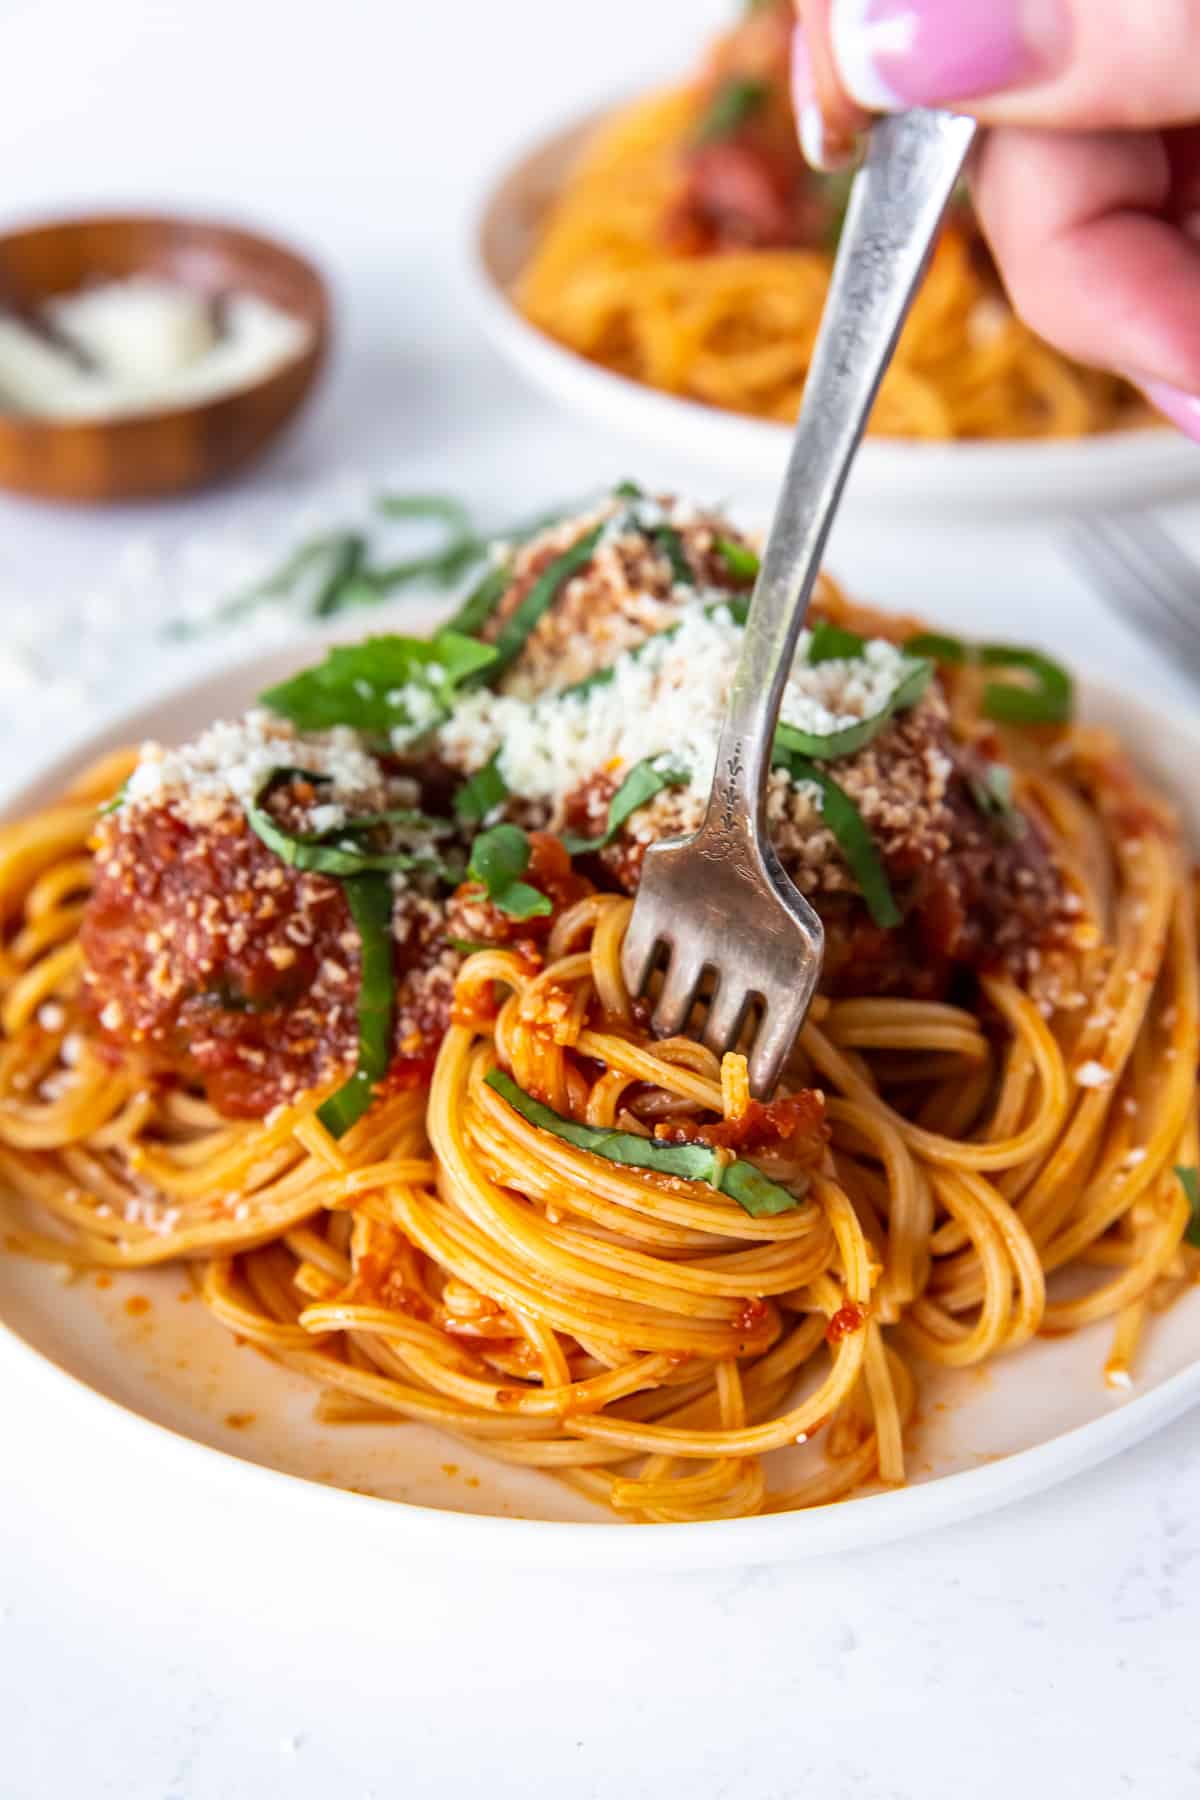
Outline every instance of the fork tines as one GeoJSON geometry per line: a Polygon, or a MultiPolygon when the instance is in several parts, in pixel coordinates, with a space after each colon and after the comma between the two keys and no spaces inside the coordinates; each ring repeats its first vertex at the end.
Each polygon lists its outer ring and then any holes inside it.
{"type": "Polygon", "coordinates": [[[755,1095],[769,1094],[776,1086],[810,1004],[820,967],[820,923],[798,895],[771,895],[774,914],[753,911],[745,894],[746,929],[737,930],[737,900],[726,891],[705,892],[694,878],[684,894],[676,892],[673,847],[662,846],[646,858],[638,900],[631,917],[621,960],[629,992],[640,994],[659,971],[663,982],[654,1000],[651,1024],[656,1036],[674,1036],[687,1030],[697,1004],[706,1009],[696,1032],[717,1057],[742,1043],[747,1050],[750,1085],[755,1095]]]}

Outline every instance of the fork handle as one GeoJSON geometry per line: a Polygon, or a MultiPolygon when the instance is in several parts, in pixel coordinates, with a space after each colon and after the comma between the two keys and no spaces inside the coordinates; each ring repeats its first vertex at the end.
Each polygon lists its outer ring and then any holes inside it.
{"type": "Polygon", "coordinates": [[[788,674],[836,507],[880,383],[929,258],[932,244],[976,131],[975,120],[938,111],[914,110],[880,120],[872,129],[865,163],[853,186],[842,237],[804,395],[786,475],[756,583],[719,749],[711,799],[700,837],[709,853],[727,857],[754,846],[765,826],[765,796],[773,737],[788,674]]]}

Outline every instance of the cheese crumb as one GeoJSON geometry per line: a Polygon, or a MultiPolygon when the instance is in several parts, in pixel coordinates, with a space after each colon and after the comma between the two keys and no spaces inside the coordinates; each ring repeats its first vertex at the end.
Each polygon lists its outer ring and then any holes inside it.
{"type": "Polygon", "coordinates": [[[1109,1085],[1113,1078],[1113,1072],[1097,1061],[1090,1060],[1077,1067],[1074,1073],[1076,1082],[1081,1087],[1095,1089],[1109,1085]]]}

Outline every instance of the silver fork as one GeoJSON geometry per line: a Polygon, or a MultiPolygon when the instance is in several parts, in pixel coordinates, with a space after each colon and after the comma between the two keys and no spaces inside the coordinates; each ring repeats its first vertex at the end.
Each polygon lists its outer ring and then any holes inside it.
{"type": "Polygon", "coordinates": [[[1193,673],[1200,673],[1200,567],[1151,515],[1097,514],[1072,520],[1064,539],[1071,557],[1093,587],[1121,617],[1146,627],[1156,642],[1165,640],[1193,673]]]}
{"type": "Polygon", "coordinates": [[[692,837],[654,845],[647,853],[623,952],[623,972],[630,992],[640,994],[665,951],[669,960],[651,1023],[657,1035],[671,1035],[685,1028],[706,974],[717,981],[703,1030],[704,1041],[719,1055],[738,1041],[752,1004],[762,1008],[748,1061],[752,1090],[761,1095],[773,1090],[811,1002],[822,964],[823,932],[819,917],[786,876],[766,837],[765,800],[775,726],[819,561],[866,420],[977,127],[973,120],[931,111],[913,111],[881,120],[872,129],[864,166],[855,182],[783,487],[752,599],[704,823],[692,837]]]}

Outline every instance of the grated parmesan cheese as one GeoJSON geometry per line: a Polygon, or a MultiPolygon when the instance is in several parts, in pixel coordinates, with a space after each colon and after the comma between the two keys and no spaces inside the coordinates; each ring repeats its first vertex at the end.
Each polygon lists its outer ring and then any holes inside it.
{"type": "Polygon", "coordinates": [[[409,683],[388,693],[388,703],[402,709],[406,715],[407,723],[392,730],[392,742],[396,749],[403,749],[426,734],[442,716],[443,709],[433,689],[433,684],[444,678],[444,671],[436,664],[430,664],[428,668],[429,684],[409,683]]]}
{"type": "Polygon", "coordinates": [[[1083,1088],[1096,1089],[1109,1085],[1113,1078],[1113,1072],[1097,1061],[1089,1060],[1078,1066],[1074,1072],[1076,1083],[1083,1088]]]}
{"type": "MultiPolygon", "coordinates": [[[[689,791],[696,796],[707,795],[744,631],[724,605],[712,608],[713,595],[703,595],[687,611],[676,630],[663,633],[615,660],[611,679],[578,693],[547,693],[531,701],[482,689],[461,699],[436,737],[445,760],[470,774],[499,752],[499,768],[511,794],[556,805],[601,768],[614,773],[665,752],[690,771],[689,791]]],[[[912,660],[889,641],[870,640],[861,657],[807,663],[809,633],[802,636],[780,711],[784,722],[822,737],[881,712],[912,667],[912,660]]]]}
{"type": "Polygon", "coordinates": [[[337,727],[325,733],[299,734],[291,724],[257,708],[238,720],[218,722],[182,748],[168,749],[155,742],[143,744],[139,763],[126,784],[122,806],[173,802],[196,824],[213,822],[232,800],[245,808],[251,804],[272,771],[282,766],[298,767],[329,778],[329,789],[322,788],[321,809],[338,807],[339,801],[378,793],[383,782],[378,762],[361,747],[360,737],[348,727],[337,727]]]}

